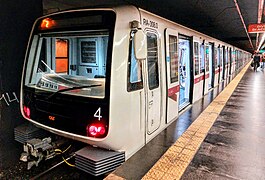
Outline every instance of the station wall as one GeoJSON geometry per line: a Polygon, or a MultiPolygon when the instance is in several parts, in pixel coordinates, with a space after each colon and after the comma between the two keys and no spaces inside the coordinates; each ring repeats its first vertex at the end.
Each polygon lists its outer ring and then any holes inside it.
{"type": "MultiPolygon", "coordinates": [[[[27,45],[32,25],[37,17],[41,16],[43,12],[42,0],[10,0],[6,1],[1,1],[0,4],[0,146],[5,146],[7,142],[11,142],[14,141],[13,137],[13,133],[14,127],[20,124],[24,121],[20,113],[19,106],[19,101],[20,83],[23,63],[27,45]]],[[[0,148],[0,154],[2,154],[1,151],[4,148],[0,148]]]]}

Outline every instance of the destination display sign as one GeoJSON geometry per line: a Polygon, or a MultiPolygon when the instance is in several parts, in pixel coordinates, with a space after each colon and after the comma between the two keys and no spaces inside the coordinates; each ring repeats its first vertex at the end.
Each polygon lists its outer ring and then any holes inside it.
{"type": "Polygon", "coordinates": [[[248,33],[260,33],[265,32],[265,23],[261,23],[259,24],[250,24],[248,27],[248,33]]]}

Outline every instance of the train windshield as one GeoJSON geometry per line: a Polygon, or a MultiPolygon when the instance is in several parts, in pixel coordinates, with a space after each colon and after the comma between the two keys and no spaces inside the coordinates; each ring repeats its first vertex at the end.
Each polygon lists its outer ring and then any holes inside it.
{"type": "Polygon", "coordinates": [[[64,94],[96,98],[104,98],[105,96],[107,67],[108,61],[110,61],[110,49],[113,33],[113,17],[112,19],[108,21],[109,16],[106,14],[101,14],[97,12],[92,14],[82,14],[78,16],[65,16],[67,17],[57,16],[51,17],[40,20],[36,25],[27,58],[25,73],[24,85],[27,87],[34,88],[39,91],[50,92],[52,96],[60,93],[64,94]]]}

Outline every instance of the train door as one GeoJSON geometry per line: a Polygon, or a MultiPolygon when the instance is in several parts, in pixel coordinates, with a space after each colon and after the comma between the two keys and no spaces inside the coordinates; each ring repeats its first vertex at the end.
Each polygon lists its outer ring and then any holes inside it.
{"type": "Polygon", "coordinates": [[[179,82],[180,86],[179,99],[179,111],[183,109],[191,103],[191,81],[192,79],[191,74],[192,70],[191,68],[192,66],[190,54],[191,54],[191,40],[190,38],[185,36],[179,35],[178,51],[179,59],[179,82]]]}
{"type": "Polygon", "coordinates": [[[45,40],[47,47],[47,51],[50,51],[47,54],[49,61],[46,62],[46,66],[51,67],[51,69],[54,69],[55,73],[72,75],[76,75],[77,58],[72,58],[78,55],[75,54],[74,48],[76,44],[75,43],[75,38],[71,38],[67,37],[68,38],[63,37],[57,38],[50,38],[46,37],[45,40]]]}
{"type": "Polygon", "coordinates": [[[193,37],[193,50],[194,68],[194,85],[193,98],[193,102],[197,101],[198,100],[202,97],[203,87],[203,80],[202,82],[203,77],[204,61],[204,53],[201,52],[201,46],[202,44],[199,38],[195,37],[193,37]]]}
{"type": "Polygon", "coordinates": [[[52,61],[56,63],[54,64],[55,70],[56,73],[61,73],[68,74],[69,66],[69,56],[68,58],[69,52],[68,54],[69,48],[69,40],[67,39],[60,38],[56,38],[55,41],[55,56],[52,57],[55,57],[55,61],[52,61]]]}
{"type": "Polygon", "coordinates": [[[218,49],[215,45],[214,48],[214,70],[215,74],[214,85],[215,88],[219,83],[220,74],[219,71],[220,73],[219,58],[219,47],[218,49]]]}
{"type": "Polygon", "coordinates": [[[168,123],[178,116],[179,94],[180,87],[179,82],[179,72],[178,51],[178,32],[174,30],[170,29],[166,29],[165,37],[166,43],[166,58],[167,78],[167,89],[168,93],[167,98],[167,114],[166,123],[168,123]]]}
{"type": "Polygon", "coordinates": [[[147,37],[147,58],[146,62],[144,66],[145,70],[145,79],[146,99],[147,105],[146,109],[147,121],[147,134],[150,135],[158,129],[160,125],[161,117],[161,107],[162,91],[161,87],[159,67],[160,65],[159,51],[158,49],[159,45],[158,36],[156,32],[151,31],[147,31],[146,33],[147,37]]]}
{"type": "Polygon", "coordinates": [[[210,59],[209,54],[209,45],[207,42],[204,46],[205,64],[204,78],[203,93],[204,91],[203,95],[207,94],[208,92],[208,91],[209,87],[208,89],[210,79],[209,64],[210,59]]]}
{"type": "MultiPolygon", "coordinates": [[[[47,54],[45,54],[46,58],[47,59],[42,61],[43,64],[39,66],[47,66],[43,69],[47,68],[56,73],[64,74],[68,74],[69,72],[69,40],[65,38],[56,38],[46,37],[48,38],[43,38],[42,42],[43,46],[41,47],[45,47],[47,52],[47,54]]],[[[40,71],[42,70],[40,69],[39,69],[40,71]]]]}
{"type": "Polygon", "coordinates": [[[215,69],[214,66],[214,58],[213,54],[215,53],[213,53],[214,45],[211,43],[209,43],[206,47],[206,57],[209,58],[209,78],[208,89],[210,89],[214,87],[214,76],[215,78],[214,74],[215,76],[214,69],[215,69]]]}

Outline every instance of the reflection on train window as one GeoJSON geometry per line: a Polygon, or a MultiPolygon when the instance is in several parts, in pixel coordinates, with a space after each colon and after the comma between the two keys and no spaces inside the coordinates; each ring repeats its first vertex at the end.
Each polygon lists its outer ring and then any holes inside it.
{"type": "Polygon", "coordinates": [[[199,43],[198,42],[194,42],[194,61],[195,71],[195,75],[198,75],[199,73],[199,43]]]}
{"type": "Polygon", "coordinates": [[[237,67],[238,55],[238,51],[236,49],[235,52],[234,58],[235,62],[234,62],[236,67],[237,67]]]}
{"type": "Polygon", "coordinates": [[[200,73],[202,73],[205,69],[205,56],[204,58],[205,54],[204,46],[202,43],[200,46],[200,60],[201,64],[200,69],[200,73]]]}
{"type": "Polygon", "coordinates": [[[224,46],[223,52],[223,56],[224,60],[223,58],[224,62],[224,65],[228,64],[227,63],[227,52],[224,46]]]}
{"type": "Polygon", "coordinates": [[[209,54],[210,49],[208,48],[210,48],[208,44],[206,47],[205,60],[205,68],[207,73],[209,70],[209,57],[210,59],[209,54]]]}
{"type": "Polygon", "coordinates": [[[158,66],[158,54],[157,41],[157,37],[155,34],[147,32],[147,52],[148,70],[148,77],[149,89],[151,90],[156,88],[159,87],[159,83],[158,66]]]}
{"type": "Polygon", "coordinates": [[[226,64],[228,64],[229,59],[228,56],[229,58],[228,53],[228,49],[225,49],[225,54],[226,60],[225,58],[226,62],[225,60],[226,64]]]}
{"type": "Polygon", "coordinates": [[[170,64],[170,75],[171,83],[177,82],[178,80],[178,54],[177,50],[178,40],[176,36],[169,35],[169,48],[170,64]]]}
{"type": "Polygon", "coordinates": [[[231,50],[231,62],[232,64],[235,60],[235,51],[233,50],[231,50]]]}
{"type": "Polygon", "coordinates": [[[49,69],[48,70],[46,65],[47,63],[47,57],[49,54],[47,52],[47,41],[46,39],[42,39],[41,46],[40,56],[39,57],[40,61],[38,61],[38,73],[46,72],[50,70],[49,69]]]}
{"type": "Polygon", "coordinates": [[[230,64],[232,64],[233,60],[233,52],[231,48],[230,49],[230,64]]]}
{"type": "Polygon", "coordinates": [[[56,54],[55,67],[55,72],[58,73],[67,73],[68,71],[68,40],[66,39],[56,39],[55,49],[56,51],[55,56],[56,54]]]}
{"type": "Polygon", "coordinates": [[[129,69],[128,76],[128,91],[132,91],[136,90],[141,89],[143,88],[142,73],[142,62],[138,60],[135,58],[133,42],[134,40],[134,32],[131,32],[130,45],[129,44],[130,50],[129,54],[128,71],[129,69]]]}
{"type": "Polygon", "coordinates": [[[222,67],[223,61],[223,50],[220,46],[219,51],[219,63],[220,67],[222,67]]]}
{"type": "Polygon", "coordinates": [[[217,48],[215,46],[214,51],[214,55],[215,59],[214,57],[215,68],[218,68],[219,64],[218,62],[219,52],[217,48]]]}

